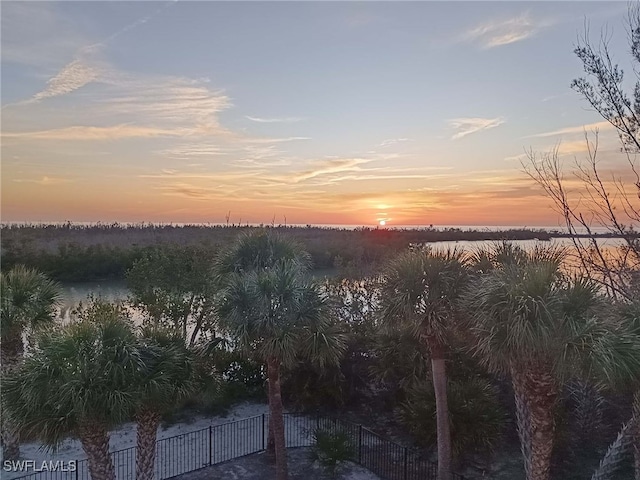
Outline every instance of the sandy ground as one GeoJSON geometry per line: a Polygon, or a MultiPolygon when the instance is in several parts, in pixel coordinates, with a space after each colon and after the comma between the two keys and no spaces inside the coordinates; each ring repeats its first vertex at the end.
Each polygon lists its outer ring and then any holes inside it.
{"type": "MultiPolygon", "coordinates": [[[[174,480],[270,480],[275,479],[275,466],[267,460],[267,455],[264,452],[247,456],[235,460],[181,475],[174,480]]],[[[334,478],[319,463],[310,461],[310,448],[295,448],[288,450],[289,480],[379,480],[380,478],[369,471],[351,462],[346,462],[340,466],[334,478]]]]}

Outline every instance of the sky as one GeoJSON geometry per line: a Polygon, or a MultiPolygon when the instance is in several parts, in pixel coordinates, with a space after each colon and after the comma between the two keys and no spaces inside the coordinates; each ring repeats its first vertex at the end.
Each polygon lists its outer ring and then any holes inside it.
{"type": "Polygon", "coordinates": [[[624,175],[626,158],[620,154],[616,134],[569,84],[584,72],[573,50],[586,25],[595,43],[604,31],[616,61],[630,71],[625,21],[627,2],[245,2],[181,1],[164,2],[1,2],[1,35],[1,218],[3,222],[122,222],[225,223],[263,223],[377,225],[501,225],[558,226],[560,221],[547,198],[523,170],[527,150],[542,154],[556,147],[567,165],[586,158],[585,132],[599,131],[599,160],[605,176],[624,175]]]}

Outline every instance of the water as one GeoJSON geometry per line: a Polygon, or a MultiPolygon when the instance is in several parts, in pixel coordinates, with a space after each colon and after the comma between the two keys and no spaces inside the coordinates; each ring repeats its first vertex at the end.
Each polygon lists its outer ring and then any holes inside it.
{"type": "MultiPolygon", "coordinates": [[[[100,296],[109,301],[125,301],[130,293],[124,281],[105,281],[103,282],[91,282],[69,283],[63,285],[63,298],[61,308],[61,316],[63,320],[68,321],[70,311],[77,306],[80,301],[86,303],[88,295],[100,296]]],[[[492,245],[492,241],[441,241],[430,244],[442,248],[457,248],[472,252],[480,248],[492,245]]],[[[571,238],[553,238],[549,241],[529,240],[519,240],[510,242],[527,249],[537,246],[559,246],[573,248],[573,244],[571,238]]],[[[610,238],[612,239],[598,239],[598,243],[606,248],[614,248],[624,245],[623,239],[610,238]]],[[[333,276],[338,272],[334,269],[314,271],[314,276],[321,279],[327,276],[333,276]]],[[[139,325],[142,321],[142,315],[134,310],[130,310],[135,322],[139,325]]]]}
{"type": "MultiPolygon", "coordinates": [[[[110,302],[123,302],[128,298],[129,292],[124,281],[106,281],[104,282],[89,282],[67,283],[62,285],[62,297],[59,315],[63,322],[68,322],[71,318],[71,311],[81,303],[88,304],[88,297],[91,295],[102,298],[110,302]]],[[[138,325],[142,323],[142,315],[134,309],[130,309],[130,313],[134,321],[138,325]]]]}
{"type": "MultiPolygon", "coordinates": [[[[532,240],[519,240],[509,241],[513,244],[527,249],[531,249],[537,246],[552,246],[565,247],[571,250],[575,247],[572,238],[560,237],[558,238],[552,238],[548,241],[532,240]]],[[[490,241],[466,241],[448,241],[430,242],[431,245],[438,246],[444,248],[452,248],[456,247],[467,251],[472,252],[480,248],[488,247],[496,242],[490,241]]],[[[620,247],[625,244],[624,239],[618,238],[604,238],[597,240],[598,245],[608,249],[620,247]]],[[[590,239],[580,239],[583,245],[587,245],[590,239]]]]}

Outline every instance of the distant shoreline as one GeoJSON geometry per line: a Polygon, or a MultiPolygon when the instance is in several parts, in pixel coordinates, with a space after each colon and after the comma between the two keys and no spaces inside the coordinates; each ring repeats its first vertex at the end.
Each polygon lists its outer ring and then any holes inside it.
{"type": "MultiPolygon", "coordinates": [[[[498,226],[460,225],[388,225],[384,226],[370,225],[324,224],[283,224],[247,223],[240,224],[228,223],[167,223],[139,222],[135,223],[115,222],[110,223],[102,222],[4,222],[0,223],[0,230],[17,230],[21,229],[42,230],[62,230],[89,231],[94,230],[109,231],[143,230],[147,229],[158,230],[203,230],[234,229],[239,231],[255,228],[272,228],[278,230],[294,231],[299,230],[345,231],[373,231],[441,233],[452,232],[476,234],[485,233],[527,233],[543,235],[547,238],[566,238],[570,237],[585,238],[627,238],[618,234],[611,233],[602,227],[593,227],[591,233],[586,232],[570,234],[565,227],[539,226],[514,226],[502,225],[498,226]]],[[[640,238],[640,230],[628,233],[631,238],[640,238]]]]}
{"type": "MultiPolygon", "coordinates": [[[[235,241],[240,234],[261,227],[229,225],[114,224],[75,224],[68,222],[60,224],[0,224],[0,258],[3,270],[16,265],[24,265],[40,270],[60,282],[81,282],[101,280],[123,280],[131,266],[150,251],[159,249],[169,253],[174,249],[189,249],[204,260],[212,257],[235,241]]],[[[571,235],[563,231],[512,227],[506,230],[472,229],[432,226],[420,228],[380,227],[358,227],[352,229],[334,226],[307,226],[261,225],[299,243],[309,253],[315,271],[336,271],[343,275],[356,278],[371,274],[392,257],[412,245],[442,242],[450,242],[454,246],[467,242],[518,241],[547,242],[555,239],[566,242],[571,235]]],[[[590,235],[580,234],[581,239],[597,239],[626,242],[626,238],[603,232],[590,235]]],[[[638,238],[639,233],[633,233],[632,238],[638,238]]]]}

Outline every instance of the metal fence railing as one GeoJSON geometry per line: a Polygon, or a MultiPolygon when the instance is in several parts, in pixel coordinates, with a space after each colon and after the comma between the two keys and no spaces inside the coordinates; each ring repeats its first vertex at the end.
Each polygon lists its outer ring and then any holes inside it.
{"type": "MultiPolygon", "coordinates": [[[[264,414],[218,425],[159,440],[156,445],[155,480],[163,480],[265,450],[267,443],[269,415],[264,414]]],[[[313,430],[318,429],[334,433],[339,432],[346,434],[354,447],[353,461],[385,480],[435,480],[437,476],[437,465],[427,459],[417,450],[403,446],[381,436],[361,425],[346,421],[327,417],[284,414],[286,446],[290,448],[313,446],[313,430]]],[[[12,480],[90,480],[87,459],[76,460],[74,469],[65,468],[40,471],[20,476],[6,477],[12,480]]],[[[115,470],[117,480],[135,480],[136,447],[112,452],[111,456],[115,470]]],[[[451,480],[465,480],[462,475],[451,473],[451,480]]]]}
{"type": "MultiPolygon", "coordinates": [[[[359,424],[337,419],[324,417],[317,420],[316,427],[331,432],[342,432],[350,438],[355,451],[353,461],[369,470],[380,477],[387,480],[437,480],[437,464],[425,458],[424,454],[418,450],[403,446],[378,434],[359,424]]],[[[466,480],[461,474],[451,473],[450,480],[466,480]]]]}

